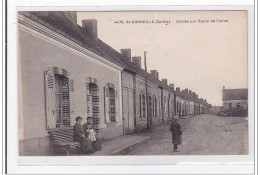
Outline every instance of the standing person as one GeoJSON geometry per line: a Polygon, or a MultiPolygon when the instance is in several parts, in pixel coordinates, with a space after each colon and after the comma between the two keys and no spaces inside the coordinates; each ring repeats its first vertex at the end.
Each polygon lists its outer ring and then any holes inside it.
{"type": "Polygon", "coordinates": [[[82,119],[79,115],[75,120],[76,120],[76,123],[73,128],[74,134],[74,141],[82,143],[81,144],[81,148],[84,153],[90,153],[94,152],[94,150],[92,146],[92,144],[90,140],[91,139],[89,139],[85,137],[85,133],[82,124],[81,126],[82,119]]]}
{"type": "Polygon", "coordinates": [[[173,151],[176,152],[180,152],[177,149],[177,147],[180,143],[181,145],[181,138],[182,132],[180,124],[177,122],[178,118],[179,117],[175,116],[173,121],[170,127],[170,130],[172,134],[172,142],[174,146],[173,151]]]}

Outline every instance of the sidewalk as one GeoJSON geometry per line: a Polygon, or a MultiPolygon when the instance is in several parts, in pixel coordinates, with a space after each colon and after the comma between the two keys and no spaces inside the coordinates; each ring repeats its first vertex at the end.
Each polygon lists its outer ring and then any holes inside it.
{"type": "Polygon", "coordinates": [[[146,143],[150,138],[149,136],[143,136],[137,135],[139,136],[133,135],[123,135],[110,140],[106,141],[102,143],[102,150],[100,151],[94,152],[96,153],[85,155],[88,156],[98,156],[115,155],[124,155],[128,153],[134,149],[146,143]]]}

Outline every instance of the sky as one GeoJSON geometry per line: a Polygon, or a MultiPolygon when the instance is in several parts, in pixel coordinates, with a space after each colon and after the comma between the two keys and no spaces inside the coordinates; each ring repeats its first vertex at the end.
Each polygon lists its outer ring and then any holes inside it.
{"type": "Polygon", "coordinates": [[[142,56],[142,66],[144,69],[144,63],[143,56],[145,50],[147,53],[147,65],[148,71],[153,70],[158,70],[159,74],[159,79],[167,78],[169,83],[173,83],[176,87],[180,87],[181,90],[187,88],[197,93],[199,97],[207,100],[207,102],[213,105],[222,105],[222,89],[224,85],[226,89],[244,88],[248,88],[248,77],[247,38],[247,11],[149,11],[143,12],[129,11],[127,12],[78,12],[77,16],[78,24],[81,25],[81,21],[85,19],[97,19],[98,24],[98,37],[103,41],[118,51],[123,48],[131,48],[132,56],[142,56]]]}

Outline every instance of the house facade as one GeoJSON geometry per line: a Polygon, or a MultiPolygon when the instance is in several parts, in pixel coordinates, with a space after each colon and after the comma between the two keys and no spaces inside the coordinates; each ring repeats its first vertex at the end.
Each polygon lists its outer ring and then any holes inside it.
{"type": "Polygon", "coordinates": [[[239,108],[243,108],[247,109],[248,107],[248,89],[244,88],[245,89],[226,89],[225,86],[223,86],[222,93],[223,107],[226,109],[239,108]]]}

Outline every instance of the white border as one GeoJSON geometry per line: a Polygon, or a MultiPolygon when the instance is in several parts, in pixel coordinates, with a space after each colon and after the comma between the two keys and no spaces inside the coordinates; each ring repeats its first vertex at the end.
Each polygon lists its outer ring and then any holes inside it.
{"type": "MultiPolygon", "coordinates": [[[[93,157],[90,162],[89,157],[23,157],[17,158],[18,139],[17,138],[17,116],[18,112],[17,101],[17,86],[18,69],[17,62],[17,34],[17,18],[16,14],[17,6],[42,6],[51,5],[51,8],[44,7],[45,10],[94,10],[169,10],[248,10],[249,28],[248,27],[249,37],[249,44],[248,48],[249,60],[249,106],[254,106],[254,88],[253,84],[254,78],[254,47],[253,43],[254,39],[253,27],[254,17],[254,7],[244,6],[168,6],[121,6],[89,7],[82,7],[83,4],[86,5],[86,1],[72,1],[68,2],[60,1],[35,1],[23,0],[21,1],[8,1],[8,59],[8,129],[8,173],[24,173],[29,174],[46,173],[50,173],[54,174],[59,173],[69,174],[82,173],[145,173],[192,173],[229,173],[244,174],[253,173],[253,164],[252,159],[254,154],[251,152],[249,156],[140,156],[136,157],[132,156],[114,157],[107,156],[93,157]],[[22,159],[23,163],[32,165],[32,158],[37,165],[41,164],[41,166],[19,166],[17,161],[22,159]],[[80,166],[42,166],[55,163],[62,162],[63,165],[82,165],[80,166]],[[112,164],[128,164],[128,166],[106,166],[108,161],[112,164]],[[63,8],[56,6],[64,6],[77,5],[78,7],[71,7],[63,8]],[[94,164],[99,163],[99,166],[83,166],[87,164],[94,164]],[[141,164],[144,166],[129,166],[129,164],[141,164]],[[10,7],[10,2],[14,3],[10,7]]],[[[231,4],[252,5],[252,1],[215,1],[215,3],[225,5],[231,4]]],[[[253,134],[254,128],[250,127],[249,133],[250,149],[252,150],[254,143],[252,142],[254,138],[253,134]]],[[[93,1],[88,3],[89,6],[97,5],[112,5],[105,1],[93,1]]],[[[148,3],[148,1],[131,1],[127,5],[143,5],[148,3]]],[[[171,5],[168,0],[168,4],[160,1],[149,1],[150,5],[171,5]]],[[[192,1],[196,3],[192,5],[210,5],[210,1],[192,1]]],[[[34,10],[43,8],[19,7],[19,10],[34,10]]],[[[254,121],[249,119],[249,127],[254,125],[254,121]]],[[[182,5],[191,5],[186,3],[191,1],[182,1],[182,5]]],[[[250,108],[249,115],[252,116],[254,109],[250,108]]],[[[117,5],[123,5],[121,1],[115,1],[117,5]]],[[[172,3],[177,1],[170,1],[172,3]]]]}

